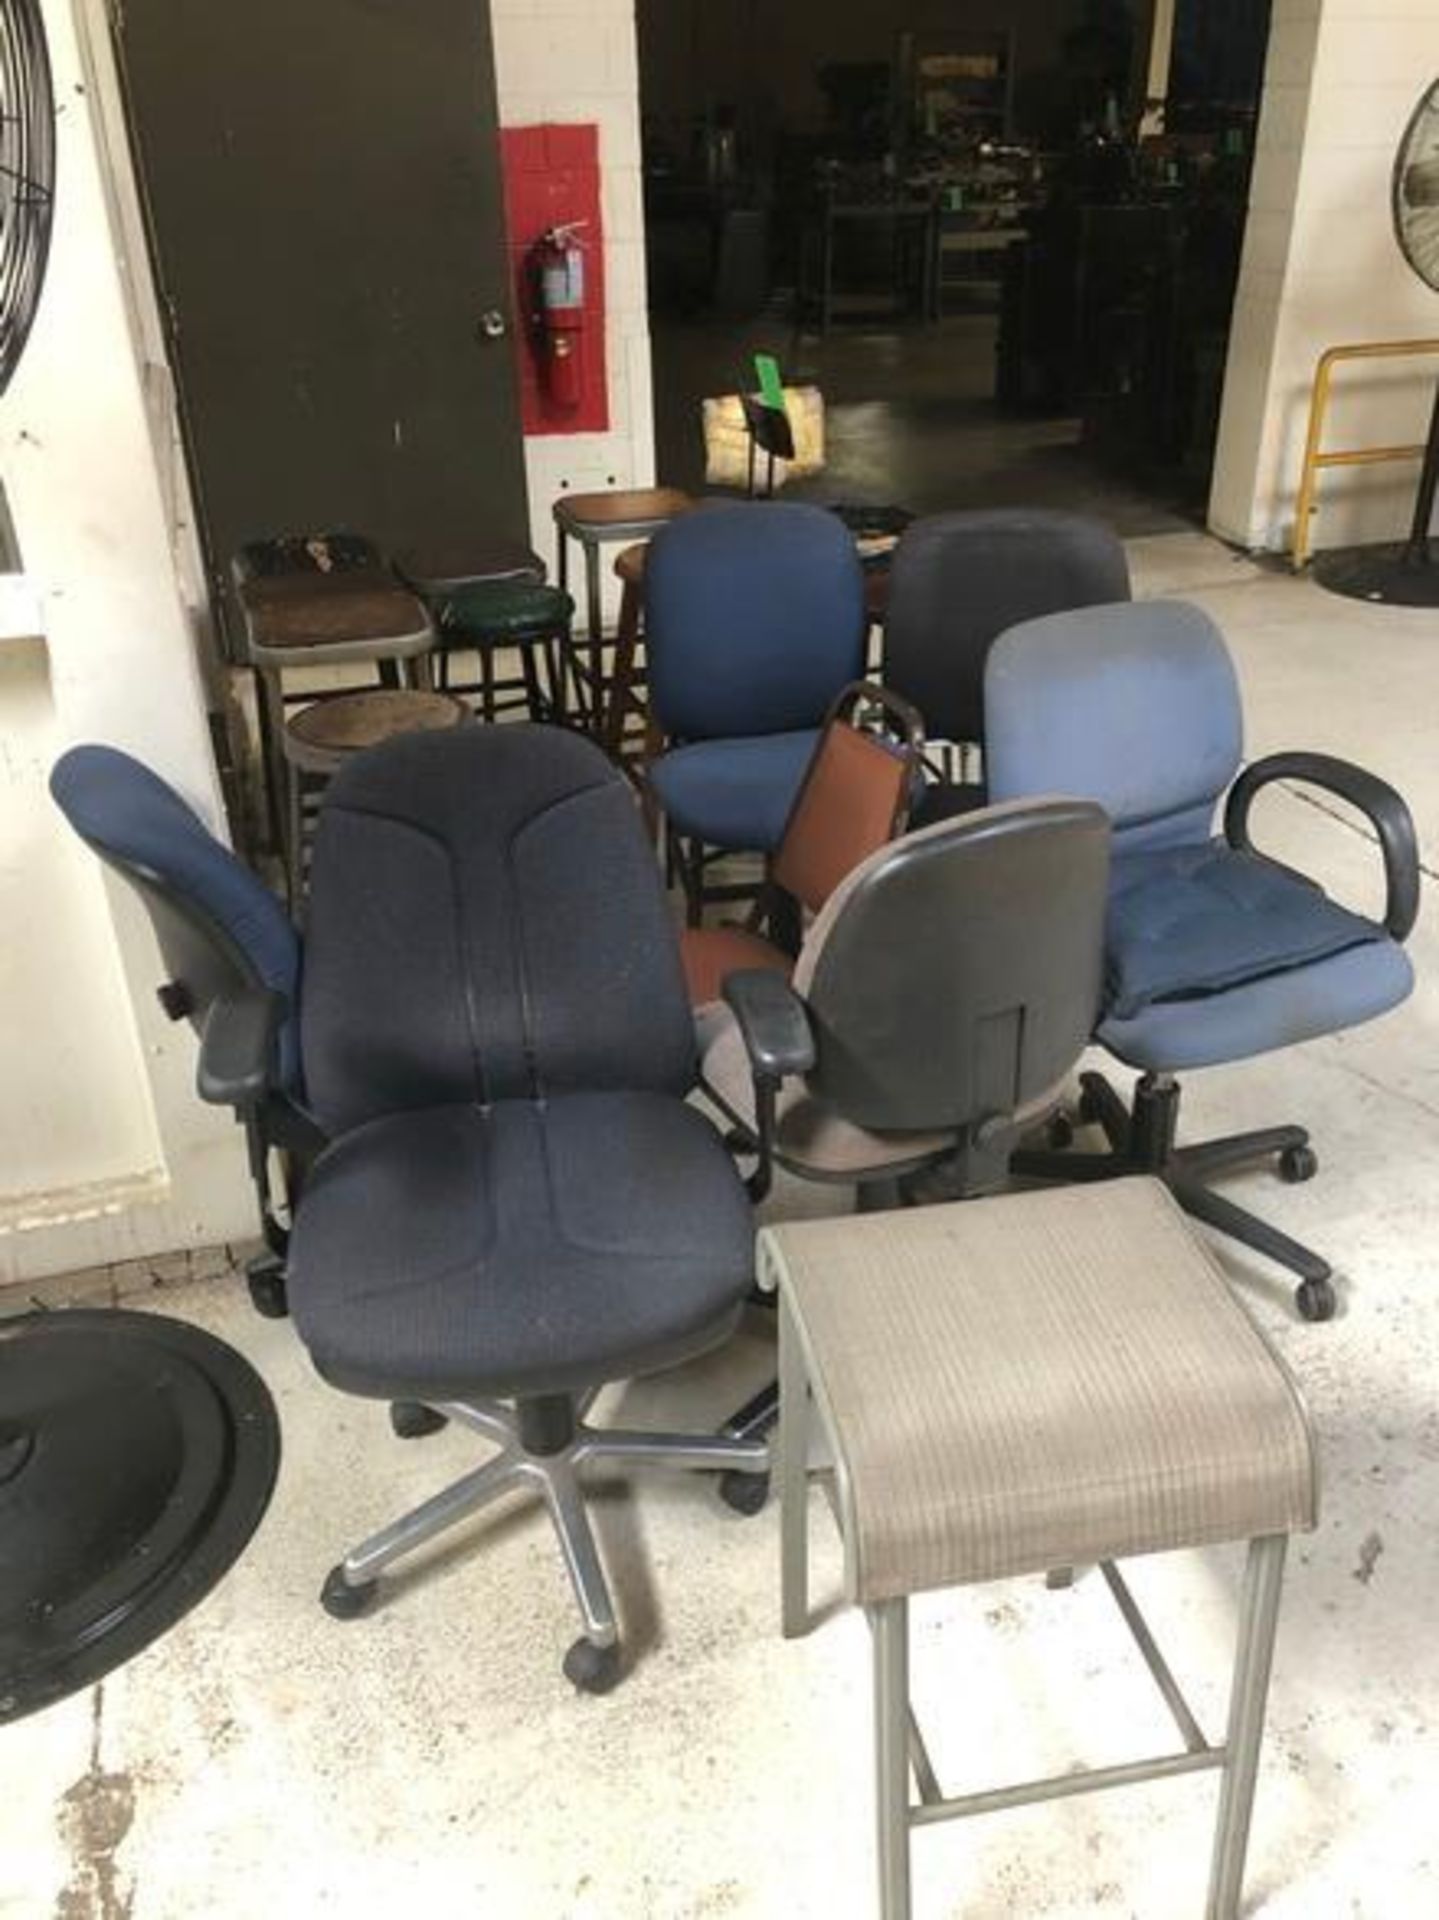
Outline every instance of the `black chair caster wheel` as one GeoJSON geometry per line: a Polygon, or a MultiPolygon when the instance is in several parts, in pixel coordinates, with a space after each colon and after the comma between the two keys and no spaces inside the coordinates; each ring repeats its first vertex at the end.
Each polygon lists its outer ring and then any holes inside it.
{"type": "Polygon", "coordinates": [[[353,1584],[346,1577],[342,1566],[337,1566],[329,1572],[322,1588],[320,1597],[323,1608],[333,1618],[346,1621],[361,1617],[369,1608],[376,1597],[377,1583],[373,1580],[353,1584]]]}
{"type": "Polygon", "coordinates": [[[1307,1322],[1321,1322],[1331,1320],[1336,1312],[1337,1297],[1331,1281],[1327,1279],[1307,1279],[1296,1289],[1295,1302],[1301,1317],[1307,1322]]]}
{"type": "Polygon", "coordinates": [[[1052,1114],[1046,1124],[1045,1133],[1047,1147],[1053,1151],[1062,1152],[1071,1147],[1075,1137],[1075,1127],[1071,1116],[1062,1109],[1052,1114]]]}
{"type": "Polygon", "coordinates": [[[398,1438],[407,1440],[425,1437],[439,1431],[447,1425],[447,1416],[422,1403],[411,1401],[392,1402],[389,1409],[391,1429],[398,1438]]]}
{"type": "Polygon", "coordinates": [[[594,1694],[604,1694],[612,1690],[622,1676],[621,1650],[618,1641],[602,1646],[582,1637],[570,1647],[564,1658],[562,1670],[578,1691],[594,1694]]]}
{"type": "Polygon", "coordinates": [[[252,1304],[260,1315],[268,1319],[280,1319],[288,1316],[287,1276],[284,1264],[272,1254],[265,1254],[250,1262],[246,1268],[246,1280],[252,1304]]]}
{"type": "Polygon", "coordinates": [[[1279,1156],[1278,1169],[1281,1179],[1290,1184],[1302,1183],[1313,1178],[1318,1169],[1317,1156],[1311,1147],[1303,1145],[1285,1148],[1279,1156]]]}
{"type": "Polygon", "coordinates": [[[770,1480],[768,1472],[749,1472],[730,1470],[720,1475],[719,1490],[722,1500],[735,1512],[748,1517],[756,1515],[763,1510],[769,1496],[770,1480]]]}

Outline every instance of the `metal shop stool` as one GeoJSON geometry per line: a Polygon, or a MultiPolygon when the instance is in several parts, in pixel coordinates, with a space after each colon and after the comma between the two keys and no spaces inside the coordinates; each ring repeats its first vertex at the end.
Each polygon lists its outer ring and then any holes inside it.
{"type": "Polygon", "coordinates": [[[464,585],[431,601],[438,633],[433,675],[438,688],[477,696],[477,711],[482,719],[491,723],[504,713],[522,709],[530,720],[562,723],[565,717],[564,663],[574,609],[570,594],[552,585],[516,580],[490,580],[464,585]],[[452,656],[472,650],[479,660],[479,681],[462,683],[452,677],[452,656]],[[514,649],[519,655],[520,673],[497,677],[496,654],[501,649],[514,649]]]}
{"type": "Polygon", "coordinates": [[[1222,1771],[1207,1920],[1237,1915],[1287,1538],[1316,1524],[1316,1472],[1306,1414],[1290,1377],[1161,1182],[1143,1178],[771,1228],[760,1235],[761,1282],[779,1289],[781,1416],[777,1469],[782,1498],[783,1626],[788,1637],[807,1630],[807,1385],[831,1448],[848,1597],[867,1608],[873,1633],[881,1914],[891,1920],[910,1914],[910,1829],[947,1819],[1210,1768],[1222,1771]],[[945,1799],[908,1703],[908,1595],[1097,1562],[1181,1732],[1180,1752],[945,1799]],[[1242,1540],[1250,1543],[1225,1741],[1206,1741],[1113,1562],[1121,1557],[1242,1540]]]}
{"type": "Polygon", "coordinates": [[[285,726],[282,741],[288,772],[289,811],[286,834],[286,869],[288,897],[292,909],[298,906],[303,890],[307,794],[315,796],[347,760],[362,750],[406,733],[446,729],[472,719],[470,706],[452,694],[429,690],[376,688],[318,698],[292,717],[285,726]]]}
{"type": "Polygon", "coordinates": [[[559,588],[569,587],[569,540],[578,540],[584,553],[586,596],[585,640],[583,646],[572,644],[566,649],[579,718],[598,736],[604,724],[607,690],[604,669],[604,640],[601,589],[600,550],[605,544],[644,541],[679,514],[697,504],[689,494],[675,488],[647,488],[560,495],[551,508],[557,531],[557,568],[559,588]]]}
{"type": "Polygon", "coordinates": [[[232,574],[244,624],[248,662],[255,672],[262,767],[273,830],[289,863],[290,849],[282,844],[292,810],[287,756],[283,750],[286,706],[314,699],[313,691],[284,690],[283,674],[305,668],[359,667],[393,684],[414,684],[424,673],[423,661],[434,643],[434,628],[422,600],[396,579],[374,543],[360,534],[333,533],[257,540],[242,547],[232,561],[232,574]]]}
{"type": "Polygon", "coordinates": [[[499,541],[480,548],[469,542],[452,551],[411,549],[397,557],[396,571],[426,602],[435,623],[434,685],[449,691],[475,697],[480,717],[490,722],[507,712],[523,710],[531,720],[563,721],[564,650],[574,609],[569,596],[545,584],[545,563],[526,545],[513,541],[499,541]],[[463,682],[454,678],[453,654],[473,651],[477,655],[479,679],[463,682]],[[520,673],[498,678],[495,654],[502,648],[519,652],[520,673]],[[547,685],[539,677],[542,659],[547,685]]]}

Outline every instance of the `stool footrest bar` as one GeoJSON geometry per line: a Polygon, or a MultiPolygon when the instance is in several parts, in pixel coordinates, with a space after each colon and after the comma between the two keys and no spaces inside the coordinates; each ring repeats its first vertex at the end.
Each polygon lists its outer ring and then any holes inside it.
{"type": "Polygon", "coordinates": [[[909,1825],[922,1826],[960,1817],[1015,1808],[1060,1798],[1224,1766],[1228,1755],[1225,1748],[1208,1748],[1149,1760],[1071,1773],[1005,1788],[925,1804],[909,1810],[909,1825]]]}

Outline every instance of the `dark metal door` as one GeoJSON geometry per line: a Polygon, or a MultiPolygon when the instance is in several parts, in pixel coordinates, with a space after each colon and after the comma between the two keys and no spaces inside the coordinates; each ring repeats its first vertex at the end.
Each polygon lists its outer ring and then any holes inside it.
{"type": "Polygon", "coordinates": [[[515,386],[488,6],[477,0],[125,0],[116,10],[116,39],[209,567],[222,604],[230,556],[242,541],[275,533],[346,529],[373,535],[392,555],[415,549],[452,555],[527,535],[523,459],[515,386]]]}

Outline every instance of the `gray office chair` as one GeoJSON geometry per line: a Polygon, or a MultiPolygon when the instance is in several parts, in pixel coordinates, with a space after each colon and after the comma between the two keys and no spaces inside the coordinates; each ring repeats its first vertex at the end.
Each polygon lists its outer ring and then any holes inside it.
{"type": "Polygon", "coordinates": [[[1009,627],[1034,617],[1129,598],[1130,582],[1124,547],[1107,525],[1086,516],[1042,509],[1002,508],[941,512],[915,521],[903,533],[892,558],[885,623],[884,679],[923,713],[930,740],[959,745],[959,777],[948,776],[927,789],[914,817],[920,827],[985,804],[986,791],[982,773],[966,772],[971,748],[984,746],[983,673],[991,644],[1009,627]]]}
{"type": "MultiPolygon", "coordinates": [[[[903,837],[870,856],[833,892],[809,930],[790,979],[772,970],[736,971],[723,981],[724,1002],[701,1013],[702,1083],[755,1158],[750,1193],[762,1198],[776,1165],[804,1178],[857,1185],[860,1209],[965,1195],[1003,1180],[1019,1135],[1053,1110],[1091,1031],[1100,996],[1110,829],[1101,809],[1081,800],[1047,799],[973,812],[903,837]]],[[[768,1385],[729,1421],[727,1431],[747,1438],[768,1430],[776,1411],[775,1389],[768,1385]]],[[[762,1497],[763,1482],[748,1476],[727,1478],[723,1497],[742,1511],[762,1497]]]]}

